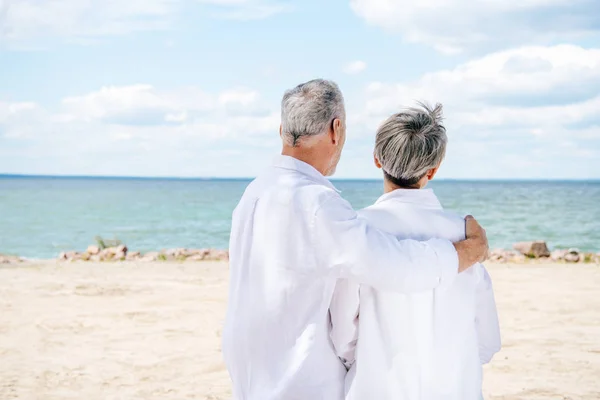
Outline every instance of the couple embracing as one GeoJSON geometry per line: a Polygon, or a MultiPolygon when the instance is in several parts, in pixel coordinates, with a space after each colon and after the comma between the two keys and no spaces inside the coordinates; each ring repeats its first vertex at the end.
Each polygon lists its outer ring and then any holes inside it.
{"type": "Polygon", "coordinates": [[[420,105],[392,115],[377,129],[373,161],[384,175],[384,194],[371,206],[356,212],[326,177],[334,174],[346,139],[346,117],[343,96],[335,82],[314,79],[285,92],[282,102],[280,133],[283,153],[248,186],[233,214],[230,244],[230,289],[223,341],[223,355],[232,380],[234,400],[477,400],[481,399],[482,367],[501,348],[498,321],[490,277],[481,263],[489,251],[486,234],[473,217],[463,218],[444,211],[434,192],[424,188],[435,175],[443,160],[447,142],[441,107],[420,105]]]}

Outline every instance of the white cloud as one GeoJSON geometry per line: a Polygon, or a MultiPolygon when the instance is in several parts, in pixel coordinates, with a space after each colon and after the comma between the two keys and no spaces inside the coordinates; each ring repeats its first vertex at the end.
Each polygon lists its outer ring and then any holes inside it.
{"type": "MultiPolygon", "coordinates": [[[[140,84],[138,85],[104,87],[97,91],[63,99],[57,111],[50,112],[33,103],[24,102],[18,103],[0,102],[0,124],[7,137],[9,133],[26,128],[33,132],[39,127],[38,138],[44,135],[48,128],[60,131],[91,135],[95,132],[110,132],[114,138],[121,140],[135,138],[146,138],[154,132],[169,132],[173,134],[208,138],[231,137],[250,137],[254,135],[277,131],[279,123],[278,111],[271,110],[263,105],[258,92],[244,88],[227,90],[214,94],[190,87],[175,90],[161,91],[150,85],[140,84]]],[[[21,135],[10,134],[15,137],[21,135]]]]}
{"type": "Polygon", "coordinates": [[[130,0],[126,1],[116,0],[54,0],[50,1],[30,0],[0,0],[0,39],[10,42],[22,42],[26,43],[30,40],[43,39],[50,36],[78,39],[83,39],[109,35],[118,35],[138,31],[164,29],[169,26],[170,19],[177,10],[179,0],[130,0]]]}
{"type": "Polygon", "coordinates": [[[343,71],[344,73],[352,75],[361,73],[362,72],[367,68],[367,63],[363,61],[358,60],[349,63],[344,66],[343,71]]]}
{"type": "MultiPolygon", "coordinates": [[[[231,19],[261,19],[290,10],[290,4],[274,1],[248,0],[36,0],[0,0],[0,43],[23,48],[34,48],[41,42],[54,38],[61,38],[81,44],[93,43],[101,37],[127,34],[133,32],[163,30],[171,28],[183,8],[201,4],[214,8],[213,16],[231,19]]],[[[172,43],[167,41],[166,45],[170,47],[172,43]]]]}
{"type": "Polygon", "coordinates": [[[193,122],[197,119],[203,119],[209,116],[246,115],[264,114],[265,107],[261,107],[260,94],[256,91],[244,88],[226,90],[216,94],[209,93],[194,87],[188,87],[172,90],[159,90],[151,85],[139,84],[137,85],[104,87],[97,91],[80,96],[65,98],[62,102],[63,108],[59,118],[65,121],[98,121],[120,125],[159,125],[165,123],[176,123],[193,122]]]}
{"type": "Polygon", "coordinates": [[[452,171],[451,177],[570,177],[593,177],[600,165],[600,49],[586,49],[575,46],[554,46],[550,47],[527,47],[494,53],[469,61],[454,68],[426,74],[414,81],[397,83],[373,82],[366,87],[363,104],[357,107],[358,113],[349,112],[349,127],[353,127],[355,134],[371,137],[380,123],[391,114],[420,100],[432,103],[441,102],[444,106],[450,146],[445,171],[452,171]]]}
{"type": "Polygon", "coordinates": [[[187,120],[188,118],[188,112],[186,111],[179,111],[181,112],[167,113],[165,116],[165,121],[168,122],[181,123],[187,120]]]}
{"type": "Polygon", "coordinates": [[[11,118],[14,118],[19,115],[36,109],[36,104],[32,102],[4,102],[0,101],[0,123],[4,122],[11,118]]]}
{"type": "Polygon", "coordinates": [[[223,92],[219,95],[218,100],[219,104],[224,105],[235,104],[237,105],[248,106],[256,102],[259,96],[258,92],[252,90],[244,89],[235,89],[233,90],[228,90],[223,92]]]}
{"type": "Polygon", "coordinates": [[[169,122],[183,121],[182,115],[189,113],[208,111],[215,107],[215,101],[214,96],[192,87],[170,91],[160,91],[150,85],[132,85],[116,87],[104,87],[97,91],[80,96],[67,98],[62,101],[65,113],[61,117],[67,120],[81,120],[85,121],[98,120],[120,124],[157,124],[169,122]]]}
{"type": "Polygon", "coordinates": [[[32,102],[4,102],[0,101],[0,137],[23,138],[30,137],[35,133],[33,129],[31,129],[30,122],[31,121],[47,117],[46,112],[36,104],[32,102]]]}
{"type": "Polygon", "coordinates": [[[550,47],[524,47],[490,54],[481,58],[472,60],[451,69],[426,74],[416,81],[400,83],[372,83],[367,88],[367,98],[364,115],[381,117],[397,110],[400,106],[413,104],[416,99],[442,103],[463,123],[491,127],[510,123],[533,126],[541,132],[542,126],[559,122],[573,124],[583,121],[586,117],[593,117],[600,88],[600,49],[586,49],[576,46],[561,45],[550,47]]]}
{"type": "MultiPolygon", "coordinates": [[[[135,85],[106,87],[84,95],[66,98],[52,112],[32,103],[14,103],[0,102],[0,171],[19,173],[146,175],[167,176],[203,176],[207,174],[217,176],[237,175],[231,168],[239,168],[239,164],[231,163],[219,157],[219,153],[252,149],[251,154],[265,158],[278,143],[279,112],[264,105],[258,92],[244,88],[239,88],[213,93],[190,87],[173,90],[160,90],[148,84],[135,85]],[[267,147],[263,147],[264,137],[272,137],[267,147]],[[227,165],[227,169],[220,170],[220,165],[227,165]]],[[[237,174],[254,174],[260,162],[237,170],[237,174]]]]}
{"type": "Polygon", "coordinates": [[[482,1],[460,0],[428,0],[422,1],[400,0],[350,0],[351,7],[357,15],[365,19],[368,23],[379,26],[389,31],[401,34],[406,41],[427,44],[444,53],[456,53],[468,49],[486,49],[490,47],[506,47],[517,43],[544,44],[558,40],[563,41],[599,32],[600,28],[597,23],[600,12],[595,0],[532,0],[514,1],[494,0],[482,1]]]}

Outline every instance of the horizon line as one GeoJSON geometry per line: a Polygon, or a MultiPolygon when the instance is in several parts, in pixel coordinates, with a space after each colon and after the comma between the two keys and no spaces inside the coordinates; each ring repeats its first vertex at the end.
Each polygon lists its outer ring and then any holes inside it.
{"type": "MultiPolygon", "coordinates": [[[[255,177],[216,177],[212,176],[204,177],[200,176],[196,177],[160,176],[129,176],[107,175],[64,175],[42,174],[20,174],[0,173],[0,178],[51,179],[84,179],[113,180],[163,180],[214,181],[219,180],[242,181],[246,181],[255,179],[255,177]]],[[[519,182],[600,182],[600,177],[598,178],[438,178],[432,182],[439,181],[493,181],[504,182],[508,181],[519,182]]],[[[334,178],[327,178],[336,181],[382,181],[383,178],[334,178]]]]}

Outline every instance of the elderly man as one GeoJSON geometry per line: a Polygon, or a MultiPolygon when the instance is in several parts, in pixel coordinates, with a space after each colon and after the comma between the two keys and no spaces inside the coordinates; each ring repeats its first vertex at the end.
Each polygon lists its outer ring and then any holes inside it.
{"type": "MultiPolygon", "coordinates": [[[[416,293],[397,293],[359,285],[346,280],[339,280],[331,305],[332,343],[347,366],[353,365],[347,377],[347,400],[480,400],[482,385],[482,363],[488,363],[500,347],[500,333],[491,280],[483,265],[478,264],[455,278],[429,290],[416,293]]],[[[359,212],[359,217],[367,220],[370,225],[403,238],[444,238],[455,241],[465,238],[465,224],[462,218],[445,211],[432,190],[424,188],[437,172],[444,157],[447,143],[446,131],[442,121],[442,107],[421,105],[393,115],[381,125],[376,136],[375,165],[383,170],[385,193],[371,206],[359,212]]]]}
{"type": "Polygon", "coordinates": [[[434,239],[424,242],[400,239],[367,226],[325,177],[334,173],[345,142],[346,124],[344,100],[336,83],[316,79],[285,92],[282,102],[280,135],[283,143],[282,155],[248,186],[233,214],[230,244],[230,291],[223,340],[223,355],[232,380],[234,400],[343,400],[346,369],[337,357],[331,342],[329,309],[337,278],[344,278],[381,289],[402,292],[431,289],[452,282],[458,274],[484,258],[488,251],[486,233],[473,218],[467,218],[467,239],[453,244],[449,240],[434,239]]]}

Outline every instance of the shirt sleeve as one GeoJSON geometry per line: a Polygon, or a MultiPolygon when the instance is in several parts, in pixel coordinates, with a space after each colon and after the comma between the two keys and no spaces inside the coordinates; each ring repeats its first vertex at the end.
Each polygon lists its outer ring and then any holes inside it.
{"type": "Polygon", "coordinates": [[[336,285],[333,297],[330,306],[331,327],[330,336],[336,353],[348,370],[355,361],[355,351],[358,335],[359,311],[359,294],[360,286],[347,280],[339,280],[336,285]]]}
{"type": "Polygon", "coordinates": [[[455,249],[450,241],[435,238],[425,242],[410,240],[399,240],[394,236],[370,227],[365,220],[359,218],[348,202],[336,193],[322,201],[314,216],[312,223],[312,246],[316,259],[317,267],[321,273],[337,278],[343,278],[358,284],[365,284],[378,289],[406,293],[433,289],[443,283],[453,280],[458,272],[458,257],[455,249]]]}
{"type": "Polygon", "coordinates": [[[478,267],[480,277],[478,281],[477,288],[476,320],[475,320],[478,339],[479,354],[481,363],[485,364],[489,363],[494,355],[501,350],[501,341],[499,323],[496,305],[493,291],[492,282],[488,272],[483,265],[479,264],[478,267]]]}

